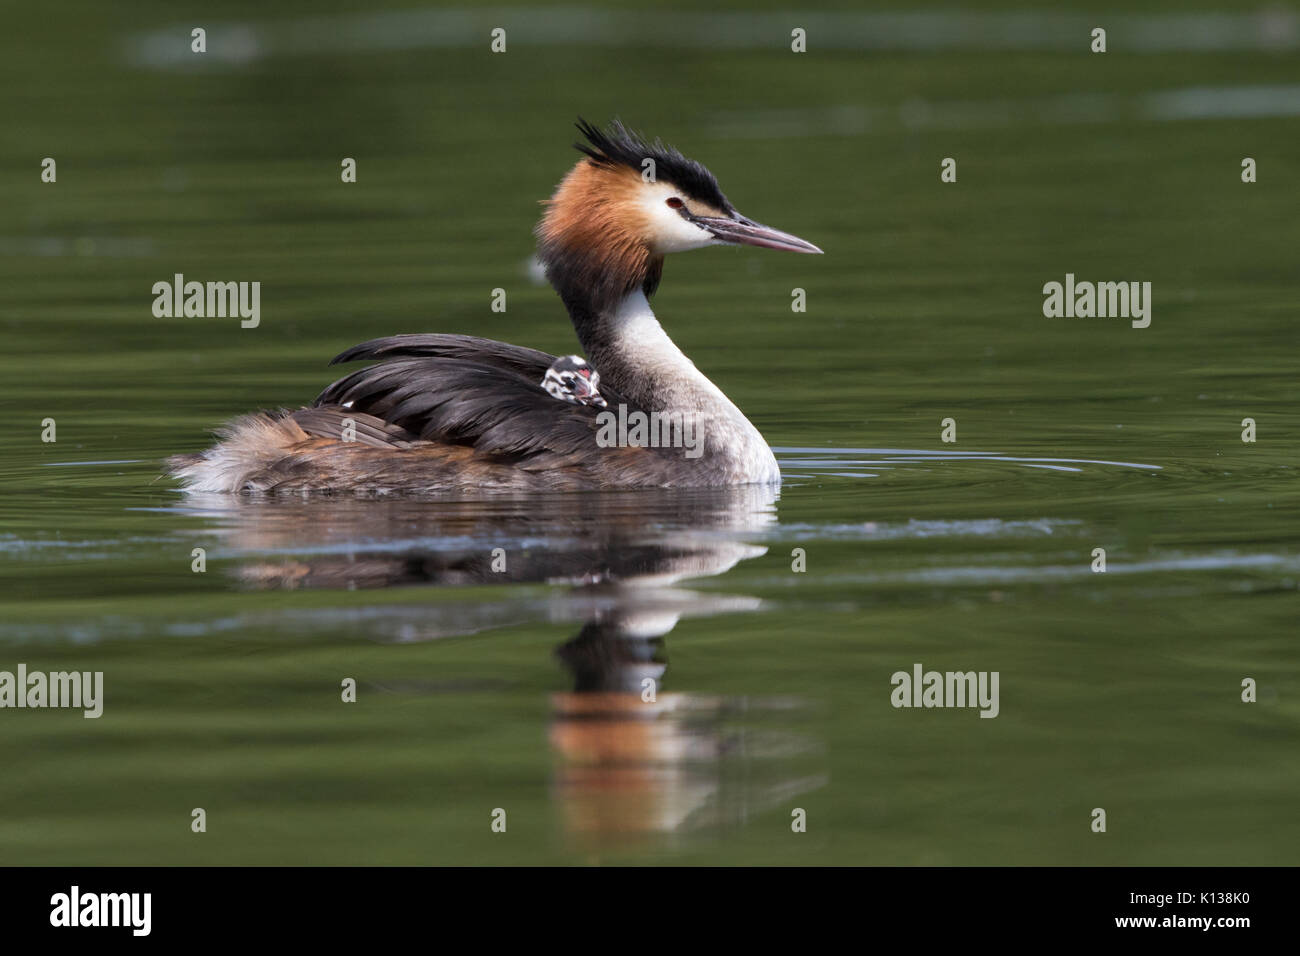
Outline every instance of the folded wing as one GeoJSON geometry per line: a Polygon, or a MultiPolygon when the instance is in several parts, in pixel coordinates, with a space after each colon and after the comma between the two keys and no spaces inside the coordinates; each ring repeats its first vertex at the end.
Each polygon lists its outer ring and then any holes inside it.
{"type": "MultiPolygon", "coordinates": [[[[596,442],[598,407],[559,401],[541,388],[541,380],[556,357],[544,352],[471,336],[430,334],[393,336],[369,341],[341,353],[331,364],[367,359],[380,360],[331,384],[320,393],[312,407],[293,414],[296,422],[312,436],[339,438],[347,420],[354,422],[355,441],[379,447],[410,447],[416,443],[470,446],[476,454],[517,466],[546,468],[580,464],[601,453],[596,442]]],[[[603,389],[610,404],[616,407],[624,399],[603,389]]],[[[660,456],[639,454],[630,457],[643,461],[660,456]]]]}

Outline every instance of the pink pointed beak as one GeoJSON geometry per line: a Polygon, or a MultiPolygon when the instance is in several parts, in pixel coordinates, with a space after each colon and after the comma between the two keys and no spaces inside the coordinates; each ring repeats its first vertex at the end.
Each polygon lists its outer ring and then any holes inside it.
{"type": "Polygon", "coordinates": [[[747,245],[793,252],[819,254],[823,252],[820,248],[791,234],[755,222],[735,212],[733,218],[698,217],[692,220],[696,224],[712,233],[720,241],[732,244],[747,245]]]}

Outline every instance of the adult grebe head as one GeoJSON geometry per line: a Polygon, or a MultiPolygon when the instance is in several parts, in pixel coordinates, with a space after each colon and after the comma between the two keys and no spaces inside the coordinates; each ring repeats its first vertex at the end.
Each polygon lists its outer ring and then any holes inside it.
{"type": "Polygon", "coordinates": [[[740,214],[722,192],[711,171],[659,141],[648,142],[616,121],[603,131],[581,120],[577,126],[589,142],[576,146],[585,155],[557,187],[538,226],[539,254],[549,278],[573,312],[595,313],[612,310],[625,296],[639,290],[650,296],[658,285],[664,254],[718,245],[748,245],[804,253],[821,253],[819,248],[795,236],[755,222],[740,214]]]}

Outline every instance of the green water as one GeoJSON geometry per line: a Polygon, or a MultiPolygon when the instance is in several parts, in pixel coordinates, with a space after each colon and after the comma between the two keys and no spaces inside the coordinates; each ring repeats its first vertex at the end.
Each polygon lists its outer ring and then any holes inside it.
{"type": "MultiPolygon", "coordinates": [[[[1125,51],[1116,32],[1105,56],[1051,49],[817,50],[802,55],[686,34],[681,43],[529,42],[521,28],[503,56],[487,52],[488,13],[478,43],[264,49],[239,61],[141,60],[136,38],[170,30],[183,50],[209,10],[153,2],[115,10],[80,1],[17,12],[0,42],[0,314],[8,357],[0,393],[0,669],[103,671],[105,713],[0,709],[0,863],[498,863],[1293,864],[1300,785],[1296,371],[1296,110],[1189,120],[1146,110],[1151,94],[1187,89],[1295,87],[1296,50],[1125,51]],[[392,332],[461,331],[567,353],[577,346],[557,299],[526,274],[537,207],[572,161],[572,119],[621,117],[709,164],[741,211],[821,245],[825,257],[717,249],[671,258],[654,307],[676,341],[748,414],[778,452],[786,479],[781,493],[590,495],[482,503],[186,500],[160,471],[161,456],[201,448],[216,423],[250,409],[304,404],[332,377],[324,363],[348,344],[392,332]],[[261,281],[261,321],[153,318],[151,286],[179,271],[194,279],[261,281]],[[1152,323],[1043,317],[1041,287],[1065,277],[1152,282],[1152,323]],[[892,708],[890,675],[918,664],[940,671],[998,671],[1001,711],[892,708]],[[1084,93],[1095,116],[1067,122],[1060,110],[1084,93]],[[358,183],[339,182],[341,158],[357,158],[358,183]],[[1240,182],[1241,157],[1258,160],[1259,182],[1240,182]],[[940,183],[941,158],[957,158],[958,182],[940,183]],[[638,696],[646,676],[659,681],[653,709],[638,696]],[[57,159],[57,183],[39,181],[43,157],[57,159]],[[806,289],[807,312],[791,313],[791,289],[806,289]],[[191,832],[192,809],[207,811],[207,833],[191,832]],[[490,310],[492,289],[507,290],[507,312],[490,310]],[[793,809],[807,811],[807,833],[791,832],[793,809]],[[343,679],[357,681],[357,702],[340,701],[343,679]],[[1243,678],[1257,681],[1257,702],[1241,701],[1243,678]]],[[[301,23],[309,8],[233,2],[220,15],[250,36],[347,34],[344,26],[301,23]]]]}

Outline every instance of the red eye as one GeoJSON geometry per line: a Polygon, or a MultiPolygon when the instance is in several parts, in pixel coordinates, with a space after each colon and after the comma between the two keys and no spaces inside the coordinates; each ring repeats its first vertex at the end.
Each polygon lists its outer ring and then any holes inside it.
{"type": "Polygon", "coordinates": [[[671,208],[676,209],[680,209],[684,207],[684,204],[682,200],[676,197],[671,197],[666,200],[666,204],[671,208]]]}

